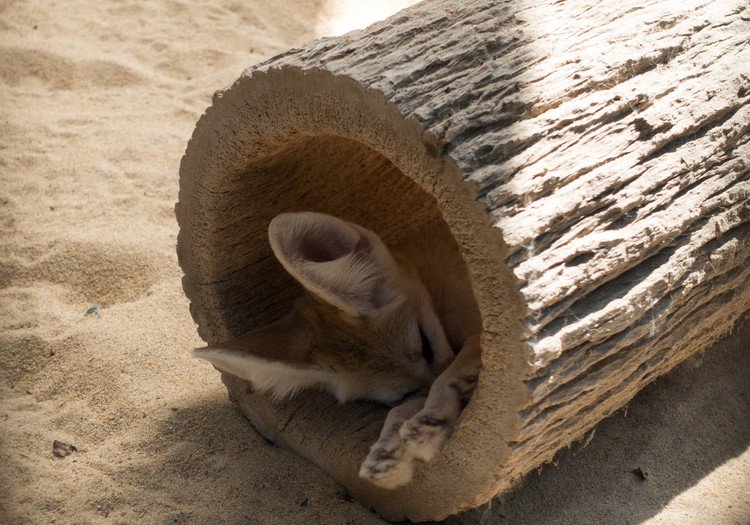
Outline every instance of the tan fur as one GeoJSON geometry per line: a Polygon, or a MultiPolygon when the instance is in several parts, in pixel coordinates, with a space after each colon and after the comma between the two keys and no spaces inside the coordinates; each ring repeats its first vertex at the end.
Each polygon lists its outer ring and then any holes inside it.
{"type": "Polygon", "coordinates": [[[307,293],[297,301],[288,315],[271,325],[217,345],[195,350],[194,355],[208,360],[218,367],[250,381],[257,388],[280,398],[308,388],[326,389],[342,401],[366,398],[392,404],[410,394],[430,387],[429,395],[413,397],[391,411],[381,436],[363,465],[360,475],[383,487],[392,488],[410,482],[416,460],[429,461],[442,446],[474,385],[480,364],[478,335],[482,327],[465,268],[445,226],[437,222],[387,249],[376,233],[327,215],[311,213],[292,213],[279,215],[269,225],[269,239],[275,255],[287,271],[305,287],[307,293]],[[422,336],[427,338],[431,352],[426,352],[422,336]],[[461,357],[454,360],[455,353],[461,351],[461,357]],[[470,349],[462,351],[468,341],[470,349]]]}

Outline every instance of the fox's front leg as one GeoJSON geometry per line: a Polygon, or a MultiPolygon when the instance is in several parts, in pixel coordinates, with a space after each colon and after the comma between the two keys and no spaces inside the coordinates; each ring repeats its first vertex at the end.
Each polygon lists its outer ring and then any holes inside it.
{"type": "Polygon", "coordinates": [[[481,368],[481,351],[479,334],[468,339],[459,353],[450,365],[435,381],[431,387],[423,408],[404,423],[399,432],[406,449],[405,455],[427,461],[432,460],[452,431],[453,427],[461,412],[468,402],[476,385],[479,372],[481,368]]]}
{"type": "Polygon", "coordinates": [[[449,366],[433,383],[427,397],[416,397],[392,409],[386,419],[378,441],[371,447],[370,452],[359,472],[359,476],[381,487],[391,489],[407,484],[412,480],[415,459],[430,461],[440,449],[449,435],[463,407],[467,404],[476,385],[478,374],[481,368],[481,351],[478,334],[468,339],[460,352],[449,366]]]}
{"type": "Polygon", "coordinates": [[[413,459],[406,451],[399,431],[403,424],[423,407],[426,400],[426,396],[420,396],[408,400],[390,410],[385,421],[378,441],[370,447],[370,452],[359,470],[359,476],[381,487],[391,489],[404,485],[411,481],[413,470],[413,459]]]}

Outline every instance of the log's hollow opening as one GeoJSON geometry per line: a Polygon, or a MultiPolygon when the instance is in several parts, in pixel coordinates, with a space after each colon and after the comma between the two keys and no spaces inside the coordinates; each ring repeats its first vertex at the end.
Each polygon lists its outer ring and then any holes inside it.
{"type": "Polygon", "coordinates": [[[452,159],[439,156],[439,139],[425,133],[416,119],[407,118],[375,89],[365,89],[353,79],[316,69],[305,71],[287,67],[245,75],[226,91],[216,94],[212,106],[198,122],[180,168],[180,198],[175,212],[180,226],[177,250],[185,276],[182,283],[201,337],[212,344],[269,324],[285,315],[303,291],[276,259],[268,242],[268,224],[279,213],[299,211],[326,213],[371,229],[389,246],[428,225],[445,232],[432,239],[437,249],[442,242],[468,275],[484,328],[482,353],[486,368],[452,435],[436,461],[420,468],[413,483],[397,491],[382,490],[358,477],[359,466],[378,435],[388,408],[380,403],[356,402],[340,405],[333,396],[322,392],[294,396],[278,404],[228,373],[221,374],[231,396],[260,433],[324,468],[360,500],[402,518],[406,508],[413,508],[427,492],[450,494],[445,502],[456,501],[455,479],[465,480],[462,499],[474,500],[478,487],[491,487],[491,472],[466,466],[501,461],[515,415],[510,408],[518,394],[505,379],[524,366],[523,351],[506,343],[515,339],[517,312],[506,306],[515,300],[516,281],[511,271],[502,269],[507,252],[498,230],[493,228],[472,184],[465,181],[452,159]]]}

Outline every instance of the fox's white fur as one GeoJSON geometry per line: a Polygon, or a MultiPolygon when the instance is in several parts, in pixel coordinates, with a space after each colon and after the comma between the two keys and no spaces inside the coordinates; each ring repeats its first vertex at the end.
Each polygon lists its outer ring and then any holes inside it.
{"type": "Polygon", "coordinates": [[[369,398],[390,404],[411,396],[391,410],[380,437],[361,467],[360,475],[383,487],[393,488],[410,482],[415,460],[430,461],[444,442],[473,389],[480,366],[479,337],[481,323],[466,273],[456,247],[446,242],[446,226],[437,224],[388,249],[374,232],[328,215],[307,212],[281,214],[270,221],[269,238],[273,253],[288,273],[303,285],[307,292],[283,319],[239,337],[194,351],[194,356],[206,359],[221,369],[250,381],[255,387],[280,399],[303,389],[316,388],[329,391],[341,401],[369,398]],[[428,396],[417,394],[429,388],[428,396]]]}

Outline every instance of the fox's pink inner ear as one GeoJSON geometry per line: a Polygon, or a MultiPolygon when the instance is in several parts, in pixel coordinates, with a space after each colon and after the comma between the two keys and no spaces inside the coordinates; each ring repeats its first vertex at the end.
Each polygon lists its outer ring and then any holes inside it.
{"type": "Polygon", "coordinates": [[[300,213],[284,213],[277,216],[270,223],[268,232],[271,246],[277,258],[288,270],[292,267],[299,267],[313,263],[325,263],[340,259],[356,251],[362,240],[363,235],[349,224],[343,220],[327,215],[308,212],[300,213]]]}
{"type": "Polygon", "coordinates": [[[280,214],[271,221],[269,228],[269,241],[276,257],[288,272],[307,289],[327,302],[353,315],[368,315],[395,299],[398,294],[392,284],[397,271],[395,263],[380,239],[373,233],[334,217],[322,214],[304,212],[280,214]]]}
{"type": "Polygon", "coordinates": [[[295,243],[293,239],[291,248],[304,260],[319,263],[333,261],[352,253],[362,252],[370,247],[370,243],[364,235],[345,224],[339,225],[326,225],[322,228],[312,228],[297,238],[295,243]]]}

